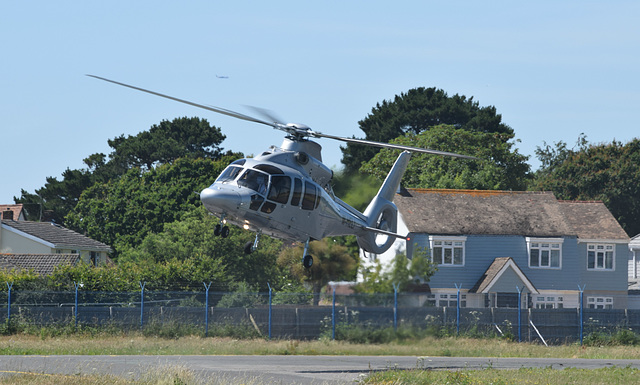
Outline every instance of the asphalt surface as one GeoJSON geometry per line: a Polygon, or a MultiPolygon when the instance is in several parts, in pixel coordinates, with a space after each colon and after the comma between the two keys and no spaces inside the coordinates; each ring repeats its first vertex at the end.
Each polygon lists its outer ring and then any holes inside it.
{"type": "Polygon", "coordinates": [[[205,379],[220,378],[234,382],[293,384],[352,384],[360,378],[372,372],[393,369],[421,369],[444,370],[477,369],[518,369],[524,367],[533,367],[561,369],[570,367],[592,369],[614,366],[640,368],[640,360],[586,359],[528,358],[479,358],[455,357],[376,356],[147,356],[143,355],[129,356],[37,356],[0,356],[0,376],[9,376],[22,373],[75,375],[80,374],[110,374],[125,378],[139,378],[146,373],[169,367],[179,367],[188,369],[205,379]]]}

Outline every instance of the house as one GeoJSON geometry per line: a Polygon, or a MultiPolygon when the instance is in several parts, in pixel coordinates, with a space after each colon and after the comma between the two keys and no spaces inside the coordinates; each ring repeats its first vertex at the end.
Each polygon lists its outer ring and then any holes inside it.
{"type": "Polygon", "coordinates": [[[19,271],[23,270],[32,271],[37,274],[43,276],[50,275],[56,267],[66,265],[76,265],[80,259],[79,254],[0,254],[0,270],[19,271]]]}
{"type": "Polygon", "coordinates": [[[22,204],[14,204],[10,205],[0,205],[1,219],[10,220],[22,221],[26,220],[25,215],[22,204]]]}
{"type": "Polygon", "coordinates": [[[629,282],[632,283],[638,284],[640,272],[640,233],[632,238],[629,244],[630,253],[629,258],[628,274],[629,282]]]}
{"type": "MultiPolygon", "coordinates": [[[[48,266],[54,262],[62,262],[61,255],[77,255],[80,260],[95,266],[109,262],[108,254],[112,251],[109,246],[56,224],[47,222],[39,222],[8,220],[2,219],[0,229],[0,252],[8,262],[24,268],[40,266],[48,266]]],[[[71,263],[75,263],[68,258],[64,261],[71,263]]]]}
{"type": "Polygon", "coordinates": [[[584,306],[592,308],[625,308],[627,304],[627,278],[629,243],[628,236],[602,202],[558,201],[552,192],[526,192],[428,189],[408,189],[396,194],[394,201],[399,209],[399,232],[406,230],[408,237],[397,242],[387,255],[378,256],[389,260],[398,252],[406,252],[409,259],[418,248],[427,250],[439,269],[428,282],[431,289],[428,303],[437,306],[449,306],[457,300],[457,287],[461,288],[461,306],[478,308],[489,307],[517,307],[520,296],[522,308],[579,308],[580,290],[584,290],[584,306]]]}

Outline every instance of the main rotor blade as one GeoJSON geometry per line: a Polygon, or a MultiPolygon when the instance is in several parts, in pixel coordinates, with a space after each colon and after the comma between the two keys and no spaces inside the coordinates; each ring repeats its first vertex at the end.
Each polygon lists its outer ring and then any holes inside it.
{"type": "Polygon", "coordinates": [[[94,75],[87,74],[87,76],[126,87],[161,97],[207,110],[240,119],[265,125],[282,130],[282,128],[276,124],[265,121],[246,115],[233,111],[213,106],[209,106],[200,104],[177,98],[167,95],[145,89],[119,82],[94,75]]]}
{"type": "Polygon", "coordinates": [[[471,156],[442,151],[428,149],[417,147],[402,145],[379,142],[361,139],[341,137],[315,132],[310,132],[309,136],[328,138],[349,143],[353,143],[374,146],[384,148],[390,148],[403,150],[413,152],[418,152],[437,155],[448,156],[460,158],[478,160],[478,158],[471,156]]]}

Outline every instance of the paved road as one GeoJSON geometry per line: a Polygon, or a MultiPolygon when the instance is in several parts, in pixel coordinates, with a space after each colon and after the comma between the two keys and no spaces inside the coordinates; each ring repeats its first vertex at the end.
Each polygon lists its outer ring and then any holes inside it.
{"type": "Polygon", "coordinates": [[[523,367],[550,367],[557,369],[572,367],[591,369],[615,366],[640,368],[640,360],[604,360],[540,358],[480,358],[446,357],[384,356],[137,356],[0,356],[0,375],[7,376],[19,373],[58,374],[100,374],[105,373],[127,378],[138,378],[143,372],[156,371],[160,368],[174,366],[185,367],[206,378],[217,377],[248,379],[259,378],[261,383],[296,384],[349,384],[372,371],[386,370],[390,368],[407,369],[421,368],[439,370],[474,369],[492,368],[497,369],[515,369],[523,367]]]}

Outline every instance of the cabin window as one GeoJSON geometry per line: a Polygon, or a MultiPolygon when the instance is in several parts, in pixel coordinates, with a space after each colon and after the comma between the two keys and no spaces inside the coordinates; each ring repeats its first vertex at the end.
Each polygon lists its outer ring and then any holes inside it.
{"type": "Polygon", "coordinates": [[[305,184],[305,191],[302,203],[302,209],[307,210],[313,210],[315,206],[316,200],[316,189],[315,185],[311,183],[306,181],[305,184]]]}
{"type": "Polygon", "coordinates": [[[272,202],[266,201],[263,206],[262,205],[261,211],[268,214],[272,213],[275,209],[276,208],[276,204],[272,202]]]}
{"type": "Polygon", "coordinates": [[[216,182],[218,182],[222,183],[234,181],[241,172],[243,168],[235,166],[229,166],[222,172],[216,180],[216,182]]]}
{"type": "Polygon", "coordinates": [[[260,164],[253,167],[258,170],[264,171],[272,175],[284,175],[284,172],[279,168],[271,165],[265,164],[260,164]]]}
{"type": "Polygon", "coordinates": [[[291,179],[287,176],[271,176],[271,183],[267,199],[280,203],[285,204],[289,201],[288,200],[291,188],[291,179]]]}
{"type": "Polygon", "coordinates": [[[251,200],[249,208],[252,210],[257,211],[264,200],[265,199],[261,196],[257,194],[253,194],[251,197],[251,200]]]}
{"type": "Polygon", "coordinates": [[[587,244],[587,270],[614,270],[615,248],[613,244],[587,244]]]}
{"type": "Polygon", "coordinates": [[[440,266],[463,266],[465,258],[465,247],[466,237],[444,237],[430,236],[430,242],[431,254],[433,263],[440,266]]]}
{"type": "Polygon", "coordinates": [[[291,201],[291,205],[296,206],[298,206],[302,197],[302,181],[298,178],[294,178],[294,186],[293,193],[291,201]]]}
{"type": "Polygon", "coordinates": [[[561,268],[562,254],[562,247],[563,239],[553,239],[531,238],[526,238],[529,257],[529,267],[534,268],[561,268]]]}
{"type": "Polygon", "coordinates": [[[239,186],[246,187],[251,189],[262,195],[266,195],[269,176],[263,172],[249,169],[241,176],[237,182],[239,186]]]}

